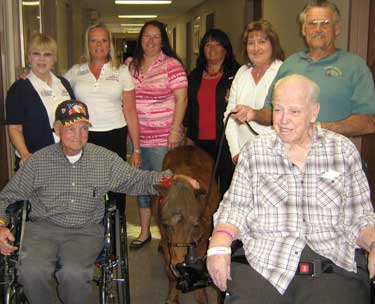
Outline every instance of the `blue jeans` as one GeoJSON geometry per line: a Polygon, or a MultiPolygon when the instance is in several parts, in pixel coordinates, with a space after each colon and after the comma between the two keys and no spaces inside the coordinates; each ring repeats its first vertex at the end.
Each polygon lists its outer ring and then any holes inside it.
{"type": "MultiPolygon", "coordinates": [[[[141,156],[142,158],[141,169],[146,170],[161,171],[162,169],[162,165],[165,154],[168,152],[168,147],[141,147],[141,156]]],[[[150,208],[151,206],[151,197],[147,195],[146,196],[142,195],[144,196],[138,196],[138,204],[139,208],[150,208]]]]}

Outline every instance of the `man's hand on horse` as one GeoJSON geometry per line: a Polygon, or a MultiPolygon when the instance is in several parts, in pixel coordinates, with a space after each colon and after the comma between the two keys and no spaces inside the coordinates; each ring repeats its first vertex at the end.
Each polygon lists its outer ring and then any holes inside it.
{"type": "Polygon", "coordinates": [[[189,176],[180,174],[177,174],[173,176],[174,181],[175,180],[183,180],[187,182],[191,185],[193,189],[200,189],[200,186],[198,181],[193,178],[189,176]]]}

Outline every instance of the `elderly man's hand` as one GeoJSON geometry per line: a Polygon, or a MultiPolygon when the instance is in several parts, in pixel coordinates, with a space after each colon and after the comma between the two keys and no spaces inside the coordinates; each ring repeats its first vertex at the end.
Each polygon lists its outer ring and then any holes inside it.
{"type": "Polygon", "coordinates": [[[375,276],[375,245],[369,253],[368,258],[368,265],[369,275],[372,280],[375,276]]]}
{"type": "Polygon", "coordinates": [[[9,241],[13,241],[15,240],[14,237],[10,231],[7,227],[0,227],[0,253],[7,256],[8,255],[9,255],[14,251],[18,248],[9,244],[9,241]]]}
{"type": "Polygon", "coordinates": [[[207,258],[207,268],[210,275],[213,280],[214,284],[222,291],[224,292],[227,288],[227,280],[231,280],[230,271],[230,266],[231,258],[230,254],[217,254],[219,255],[215,255],[209,256],[207,258]]]}
{"type": "Polygon", "coordinates": [[[242,123],[250,121],[253,121],[255,118],[255,113],[253,109],[247,106],[243,105],[238,105],[231,111],[235,113],[232,117],[236,119],[238,121],[242,123]]]}
{"type": "Polygon", "coordinates": [[[198,181],[193,178],[189,176],[180,174],[177,174],[173,176],[174,181],[175,180],[179,180],[177,179],[183,180],[191,185],[193,189],[200,189],[200,185],[198,181]]]}

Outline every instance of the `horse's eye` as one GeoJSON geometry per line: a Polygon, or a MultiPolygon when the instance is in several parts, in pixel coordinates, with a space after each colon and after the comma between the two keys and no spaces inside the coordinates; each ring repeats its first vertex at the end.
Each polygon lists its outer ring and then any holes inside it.
{"type": "Polygon", "coordinates": [[[195,230],[199,230],[200,229],[200,225],[198,224],[193,224],[194,231],[195,230]]]}

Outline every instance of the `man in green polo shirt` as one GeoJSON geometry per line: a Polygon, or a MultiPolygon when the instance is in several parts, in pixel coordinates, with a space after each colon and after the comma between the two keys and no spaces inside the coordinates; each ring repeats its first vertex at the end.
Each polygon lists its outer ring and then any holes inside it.
{"type": "MultiPolygon", "coordinates": [[[[374,133],[374,124],[375,104],[374,85],[371,73],[366,64],[360,57],[335,47],[335,40],[341,32],[340,19],[340,13],[335,4],[329,1],[319,1],[315,0],[306,5],[300,16],[300,21],[302,25],[302,33],[305,38],[308,48],[304,51],[295,54],[289,57],[280,68],[273,84],[279,79],[291,74],[301,74],[316,82],[321,89],[320,102],[321,108],[318,119],[323,128],[348,136],[355,136],[374,133]]],[[[271,102],[274,85],[271,85],[264,109],[257,111],[244,106],[239,106],[234,110],[238,113],[234,116],[241,122],[254,120],[265,125],[271,124],[271,102]]]]}

